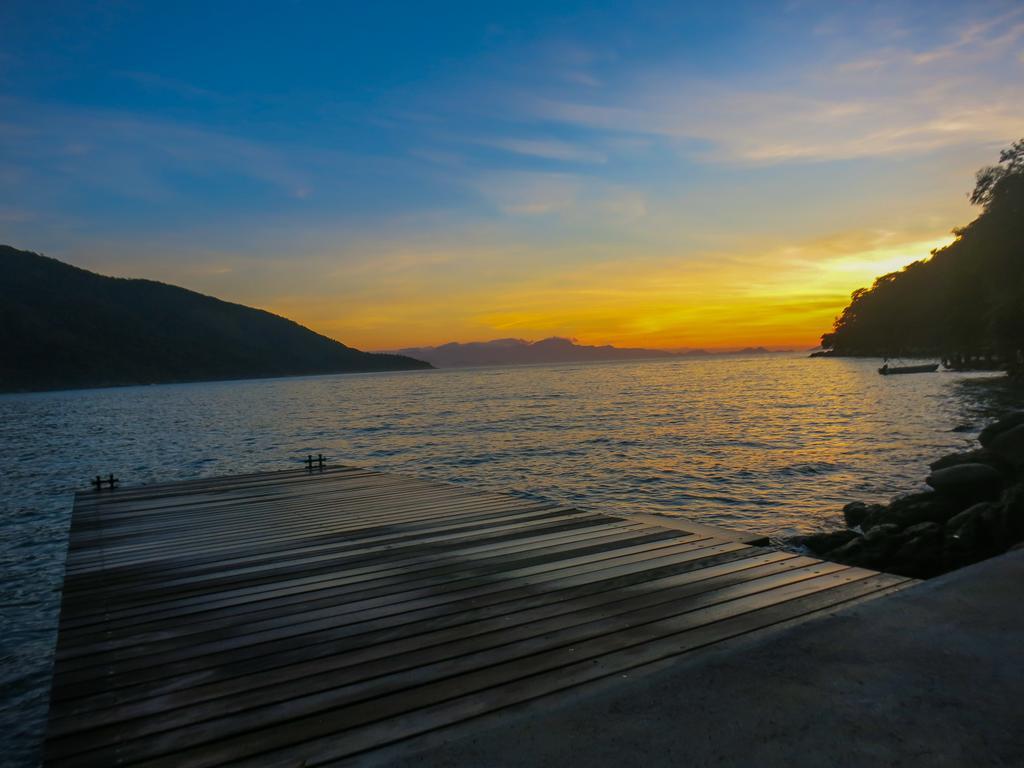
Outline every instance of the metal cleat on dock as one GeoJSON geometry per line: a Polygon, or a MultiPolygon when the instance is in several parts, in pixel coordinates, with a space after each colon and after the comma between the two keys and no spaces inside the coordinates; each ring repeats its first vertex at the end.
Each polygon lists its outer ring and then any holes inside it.
{"type": "Polygon", "coordinates": [[[90,481],[94,488],[97,492],[102,490],[105,485],[112,491],[120,480],[110,473],[107,478],[102,478],[99,474],[94,479],[90,481]]]}

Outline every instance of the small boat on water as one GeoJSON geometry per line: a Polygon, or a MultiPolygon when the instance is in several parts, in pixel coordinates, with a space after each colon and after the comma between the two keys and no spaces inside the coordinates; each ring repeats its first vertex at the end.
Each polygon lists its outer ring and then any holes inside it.
{"type": "Polygon", "coordinates": [[[878,373],[882,375],[908,374],[933,372],[938,371],[939,363],[908,366],[890,366],[886,363],[882,367],[878,369],[878,373]]]}

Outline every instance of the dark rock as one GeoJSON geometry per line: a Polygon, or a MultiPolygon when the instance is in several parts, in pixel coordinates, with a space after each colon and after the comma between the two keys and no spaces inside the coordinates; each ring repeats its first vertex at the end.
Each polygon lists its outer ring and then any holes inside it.
{"type": "Polygon", "coordinates": [[[888,537],[892,537],[900,533],[901,529],[899,525],[891,523],[883,523],[872,528],[865,534],[865,541],[872,542],[888,537]]]}
{"type": "Polygon", "coordinates": [[[992,452],[1015,467],[1024,467],[1024,424],[1021,424],[998,434],[991,442],[989,446],[992,452]]]}
{"type": "Polygon", "coordinates": [[[901,540],[897,534],[877,538],[871,541],[865,540],[864,551],[862,555],[862,566],[880,570],[886,569],[887,565],[895,550],[899,547],[901,540]]]}
{"type": "Polygon", "coordinates": [[[852,502],[843,507],[844,520],[852,530],[815,534],[800,541],[811,551],[838,562],[925,579],[997,555],[1017,546],[1024,547],[1024,411],[1018,411],[985,428],[980,437],[982,448],[950,454],[933,462],[927,482],[933,490],[905,495],[883,506],[852,502]]]}
{"type": "Polygon", "coordinates": [[[950,520],[946,528],[945,545],[951,564],[957,566],[976,562],[1004,551],[1010,542],[1001,543],[1000,529],[1003,525],[1002,509],[998,505],[990,503],[981,503],[972,506],[950,520]]]}
{"type": "Polygon", "coordinates": [[[841,546],[851,540],[859,537],[858,533],[847,529],[813,534],[795,539],[792,542],[801,545],[816,554],[824,554],[841,546]]]}
{"type": "Polygon", "coordinates": [[[972,501],[987,500],[997,498],[1002,489],[1004,480],[1000,472],[988,464],[976,463],[964,463],[936,470],[926,478],[927,484],[941,493],[972,501]]]}
{"type": "Polygon", "coordinates": [[[1020,540],[1016,527],[1014,516],[1006,504],[1000,503],[995,505],[991,511],[982,513],[981,518],[985,524],[985,528],[991,548],[992,554],[1003,552],[1013,544],[1020,540]]]}
{"type": "Polygon", "coordinates": [[[868,514],[861,522],[859,527],[862,531],[866,532],[873,527],[887,522],[886,518],[889,510],[887,506],[883,505],[870,505],[868,514]]]}
{"type": "Polygon", "coordinates": [[[858,526],[862,531],[866,531],[871,527],[881,522],[881,518],[885,513],[887,509],[886,505],[876,504],[870,504],[866,506],[867,514],[861,520],[858,526]]]}
{"type": "Polygon", "coordinates": [[[936,471],[954,466],[971,463],[977,463],[987,465],[1004,474],[1012,474],[1012,468],[1006,461],[987,449],[980,448],[974,450],[949,454],[933,462],[929,466],[932,471],[936,471]]]}
{"type": "Polygon", "coordinates": [[[934,471],[943,469],[960,464],[977,462],[976,454],[986,450],[984,448],[970,451],[950,453],[930,463],[929,468],[934,471]]]}
{"type": "Polygon", "coordinates": [[[943,533],[943,526],[934,522],[924,522],[908,527],[902,531],[904,538],[912,538],[916,536],[939,534],[943,533]]]}
{"type": "Polygon", "coordinates": [[[995,504],[981,511],[976,518],[983,532],[987,546],[987,557],[1003,552],[1009,545],[1005,523],[1005,506],[995,504]]]}
{"type": "Polygon", "coordinates": [[[988,546],[989,553],[994,554],[1001,553],[1024,538],[1024,485],[1016,485],[1009,489],[997,503],[988,505],[977,513],[978,524],[988,546]]]}
{"type": "Polygon", "coordinates": [[[901,542],[899,527],[894,525],[880,525],[873,529],[868,535],[851,540],[842,546],[826,554],[829,559],[848,564],[873,569],[883,569],[892,553],[897,549],[901,542]]]}
{"type": "Polygon", "coordinates": [[[964,525],[975,516],[979,514],[984,510],[992,506],[991,502],[982,502],[971,506],[955,515],[946,522],[945,529],[947,535],[951,535],[964,525]]]}
{"type": "Polygon", "coordinates": [[[847,504],[843,507],[843,514],[846,524],[851,528],[858,526],[867,518],[871,511],[869,505],[859,501],[855,501],[847,504]]]}
{"type": "Polygon", "coordinates": [[[900,497],[867,518],[860,526],[866,531],[878,525],[891,524],[904,528],[923,522],[932,522],[943,523],[966,506],[963,502],[949,496],[929,491],[900,497]]]}
{"type": "Polygon", "coordinates": [[[865,538],[858,536],[845,544],[827,553],[828,558],[835,561],[852,564],[859,564],[863,553],[865,549],[865,538]]]}
{"type": "Polygon", "coordinates": [[[1005,492],[1000,502],[1002,508],[1009,537],[1014,543],[1024,539],[1024,484],[1019,484],[1012,487],[1005,492]]]}
{"type": "Polygon", "coordinates": [[[1019,426],[1024,425],[1024,411],[1017,411],[1009,414],[984,428],[979,435],[978,439],[982,446],[989,447],[993,442],[997,436],[1009,430],[1019,426]]]}
{"type": "Polygon", "coordinates": [[[916,578],[929,578],[944,572],[946,559],[944,553],[941,525],[932,523],[926,523],[913,527],[930,526],[927,530],[921,530],[918,535],[912,536],[903,543],[891,556],[891,564],[887,570],[903,575],[916,578]]]}

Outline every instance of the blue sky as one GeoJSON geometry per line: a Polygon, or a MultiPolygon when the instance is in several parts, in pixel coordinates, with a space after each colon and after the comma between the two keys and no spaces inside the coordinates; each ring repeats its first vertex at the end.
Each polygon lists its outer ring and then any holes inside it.
{"type": "Polygon", "coordinates": [[[450,3],[446,4],[252,3],[43,3],[9,0],[0,9],[5,44],[0,55],[0,240],[111,274],[152,277],[281,312],[348,343],[373,349],[507,336],[569,335],[588,342],[686,346],[809,343],[823,332],[850,292],[878,274],[921,257],[974,214],[966,202],[973,172],[1024,131],[1024,8],[1018,3],[450,3]]]}

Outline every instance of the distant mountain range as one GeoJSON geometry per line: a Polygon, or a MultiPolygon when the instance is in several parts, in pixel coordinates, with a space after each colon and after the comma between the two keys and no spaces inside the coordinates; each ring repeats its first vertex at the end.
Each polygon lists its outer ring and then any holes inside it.
{"type": "Polygon", "coordinates": [[[35,253],[0,244],[0,391],[34,390],[133,384],[430,368],[428,363],[401,355],[364,353],[314,332],[290,320],[265,311],[231,303],[177,287],[153,281],[102,276],[35,253]]]}
{"type": "Polygon", "coordinates": [[[680,351],[660,350],[637,348],[620,348],[609,345],[597,346],[581,345],[568,338],[554,337],[533,342],[520,339],[508,338],[482,342],[459,343],[454,342],[434,347],[421,347],[401,349],[398,353],[426,361],[437,367],[455,367],[622,360],[713,356],[723,354],[768,354],[772,352],[762,347],[749,347],[741,350],[726,352],[714,352],[701,349],[680,351]]]}

